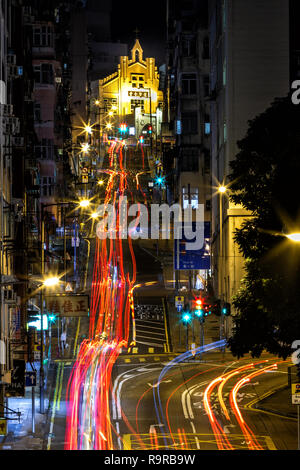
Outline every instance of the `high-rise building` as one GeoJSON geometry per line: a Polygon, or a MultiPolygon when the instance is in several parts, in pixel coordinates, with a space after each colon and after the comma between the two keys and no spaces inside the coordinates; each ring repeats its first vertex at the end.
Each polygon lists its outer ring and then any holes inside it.
{"type": "MultiPolygon", "coordinates": [[[[210,189],[210,112],[208,99],[209,95],[209,54],[207,4],[207,0],[199,1],[177,2],[169,0],[167,11],[167,67],[168,81],[164,81],[166,87],[165,94],[166,98],[162,139],[166,142],[164,149],[164,164],[167,174],[173,174],[173,182],[169,181],[173,188],[173,194],[171,198],[175,202],[180,202],[182,209],[192,208],[195,216],[195,211],[200,205],[204,205],[204,219],[207,223],[206,235],[209,239],[210,205],[211,200],[210,189]],[[167,146],[170,132],[175,136],[173,147],[167,146]]],[[[177,280],[177,286],[186,285],[189,278],[189,288],[204,287],[208,278],[209,268],[195,255],[194,269],[183,267],[189,265],[179,262],[176,268],[177,280]]]]}
{"type": "Polygon", "coordinates": [[[237,142],[246,135],[249,121],[265,110],[276,97],[285,97],[289,91],[290,46],[289,41],[289,2],[285,0],[210,0],[209,7],[210,52],[211,63],[210,67],[211,137],[212,187],[212,272],[215,294],[223,302],[230,302],[239,287],[243,272],[244,261],[234,240],[235,229],[240,228],[245,218],[251,216],[241,207],[234,205],[229,201],[227,192],[218,192],[219,187],[228,183],[227,176],[230,172],[229,164],[235,157],[238,151],[237,142]]]}

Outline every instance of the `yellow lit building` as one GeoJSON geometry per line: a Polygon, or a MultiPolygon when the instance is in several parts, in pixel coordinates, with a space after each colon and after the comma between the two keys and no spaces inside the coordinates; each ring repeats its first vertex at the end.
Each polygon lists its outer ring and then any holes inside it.
{"type": "Polygon", "coordinates": [[[126,56],[121,56],[117,72],[99,81],[99,95],[100,121],[104,126],[107,122],[115,119],[114,125],[116,126],[123,122],[136,128],[136,137],[140,134],[143,126],[148,123],[152,124],[153,130],[156,134],[160,134],[160,125],[162,116],[163,96],[163,92],[159,90],[159,75],[154,58],[147,58],[143,59],[143,50],[137,38],[131,52],[131,58],[126,56]]]}

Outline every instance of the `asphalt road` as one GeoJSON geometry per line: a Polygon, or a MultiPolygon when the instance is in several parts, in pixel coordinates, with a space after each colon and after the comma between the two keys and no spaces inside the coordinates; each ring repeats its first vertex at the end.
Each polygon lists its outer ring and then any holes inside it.
{"type": "MultiPolygon", "coordinates": [[[[244,367],[255,361],[251,357],[237,362],[227,353],[224,362],[220,354],[215,353],[205,357],[205,363],[185,363],[171,368],[157,387],[159,374],[168,361],[167,355],[164,362],[152,362],[127,364],[120,359],[116,365],[114,386],[116,405],[112,402],[113,423],[120,431],[121,439],[116,439],[116,446],[122,449],[144,449],[148,450],[152,448],[169,449],[210,450],[226,449],[253,450],[295,450],[297,446],[297,425],[295,420],[274,414],[263,412],[254,408],[254,403],[262,398],[266,393],[276,389],[287,383],[287,364],[279,364],[278,369],[262,372],[267,363],[261,363],[231,377],[224,386],[222,396],[229,415],[228,420],[221,407],[219,394],[216,386],[208,399],[213,421],[205,408],[205,391],[209,385],[221,375],[236,372],[236,368],[244,367]],[[238,420],[230,404],[230,395],[236,384],[245,376],[254,372],[261,374],[242,385],[235,398],[242,418],[238,420]],[[215,428],[214,423],[219,423],[219,428],[215,428]]],[[[271,356],[264,355],[260,360],[271,359],[271,356]]]]}

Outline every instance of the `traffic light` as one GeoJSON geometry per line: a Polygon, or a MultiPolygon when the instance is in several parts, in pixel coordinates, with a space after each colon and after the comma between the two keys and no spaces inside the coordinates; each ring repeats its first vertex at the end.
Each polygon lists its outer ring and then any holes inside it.
{"type": "Polygon", "coordinates": [[[184,311],[182,314],[182,321],[186,324],[190,323],[190,322],[192,318],[191,313],[188,311],[184,311]]]}
{"type": "Polygon", "coordinates": [[[204,308],[205,316],[211,315],[212,314],[212,310],[211,305],[205,304],[204,308]]]}
{"type": "Polygon", "coordinates": [[[231,313],[231,304],[229,303],[225,303],[222,310],[222,314],[226,316],[229,316],[231,313]]]}
{"type": "Polygon", "coordinates": [[[216,315],[216,316],[220,316],[221,314],[221,303],[220,299],[217,299],[213,305],[212,308],[212,313],[216,315]]]}
{"type": "Polygon", "coordinates": [[[152,134],[152,127],[150,124],[148,127],[148,133],[151,134],[152,134]]]}
{"type": "Polygon", "coordinates": [[[121,123],[119,127],[119,131],[121,135],[121,137],[127,137],[128,135],[128,128],[126,123],[121,123]]]}

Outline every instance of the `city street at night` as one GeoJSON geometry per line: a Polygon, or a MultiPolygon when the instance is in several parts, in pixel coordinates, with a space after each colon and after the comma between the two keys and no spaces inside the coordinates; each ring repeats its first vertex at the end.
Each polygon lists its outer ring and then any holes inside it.
{"type": "Polygon", "coordinates": [[[5,0],[0,4],[1,36],[0,228],[0,453],[28,451],[56,456],[87,455],[84,451],[99,451],[100,464],[134,466],[165,464],[200,465],[202,456],[256,456],[287,455],[300,449],[300,205],[294,194],[299,175],[300,67],[299,5],[296,0],[156,0],[143,13],[137,1],[128,6],[116,0],[56,1],[5,0]]]}

